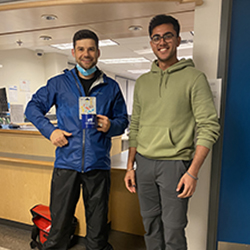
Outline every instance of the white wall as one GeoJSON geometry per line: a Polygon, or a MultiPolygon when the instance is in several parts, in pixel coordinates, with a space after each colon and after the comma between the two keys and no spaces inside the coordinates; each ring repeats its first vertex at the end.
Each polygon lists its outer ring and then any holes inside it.
{"type": "Polygon", "coordinates": [[[46,80],[52,77],[61,73],[64,69],[68,68],[68,61],[67,56],[62,54],[56,53],[48,53],[44,55],[44,60],[45,78],[46,80]]]}
{"type": "MultiPolygon", "coordinates": [[[[216,79],[217,75],[219,43],[221,8],[221,4],[222,0],[204,0],[204,4],[196,8],[195,13],[194,30],[195,34],[194,39],[194,43],[193,56],[196,67],[207,74],[208,79],[216,79]]],[[[196,250],[206,250],[208,217],[209,195],[210,183],[211,161],[211,152],[203,165],[203,166],[200,172],[197,189],[193,197],[191,198],[189,208],[189,222],[187,230],[187,234],[189,249],[196,250]]]]}
{"type": "MultiPolygon", "coordinates": [[[[8,50],[0,51],[0,63],[3,67],[0,70],[0,87],[6,87],[8,101],[12,104],[20,104],[24,105],[24,110],[27,103],[27,98],[37,91],[40,87],[45,85],[48,79],[52,77],[61,73],[64,69],[68,68],[68,60],[67,56],[59,53],[47,53],[42,56],[37,56],[35,52],[28,49],[21,48],[13,50],[8,50]],[[10,101],[9,90],[9,86],[17,86],[17,100],[13,102],[10,101]],[[20,89],[20,80],[27,80],[30,84],[30,91],[26,92],[20,89]]],[[[115,79],[115,73],[109,72],[104,72],[109,76],[115,79]]],[[[50,113],[55,113],[55,109],[53,107],[50,111],[50,113]]]]}
{"type": "Polygon", "coordinates": [[[38,58],[33,51],[26,49],[17,49],[15,50],[10,50],[0,51],[0,62],[3,66],[0,70],[0,87],[6,87],[7,95],[9,99],[9,93],[8,88],[11,86],[17,86],[17,101],[11,103],[18,104],[26,104],[26,92],[20,90],[20,80],[26,80],[30,82],[30,92],[32,93],[36,91],[40,85],[44,85],[44,63],[42,58],[38,58]]]}
{"type": "Polygon", "coordinates": [[[49,53],[42,56],[38,57],[34,51],[27,49],[17,49],[13,50],[8,50],[0,51],[0,63],[3,67],[0,70],[0,87],[6,87],[8,100],[12,104],[23,104],[25,108],[27,102],[27,98],[35,92],[42,86],[46,84],[47,79],[57,74],[62,72],[63,69],[67,68],[67,56],[61,54],[55,53],[49,53]],[[12,101],[9,94],[9,86],[17,86],[16,96],[18,100],[12,101]],[[20,81],[25,80],[29,82],[29,91],[22,91],[20,87],[20,81]]]}

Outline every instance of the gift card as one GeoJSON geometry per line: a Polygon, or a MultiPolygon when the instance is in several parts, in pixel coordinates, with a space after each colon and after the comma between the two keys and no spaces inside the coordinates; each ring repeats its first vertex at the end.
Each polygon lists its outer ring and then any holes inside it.
{"type": "Polygon", "coordinates": [[[81,120],[82,118],[82,114],[96,114],[96,97],[80,97],[79,100],[79,114],[81,120]]]}

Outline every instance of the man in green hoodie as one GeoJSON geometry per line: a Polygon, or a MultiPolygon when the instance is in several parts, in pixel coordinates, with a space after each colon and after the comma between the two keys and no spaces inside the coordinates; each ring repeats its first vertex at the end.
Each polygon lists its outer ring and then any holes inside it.
{"type": "Polygon", "coordinates": [[[134,99],[129,138],[129,152],[125,182],[127,189],[132,193],[138,192],[141,213],[145,230],[145,241],[148,250],[186,250],[187,246],[185,234],[185,228],[187,224],[187,211],[188,201],[195,191],[198,178],[198,172],[211,148],[218,138],[220,129],[211,91],[205,75],[194,67],[193,61],[184,59],[178,61],[177,56],[177,48],[182,40],[179,35],[180,27],[178,22],[174,17],[163,15],[157,15],[151,20],[149,27],[150,43],[153,51],[157,58],[152,65],[151,71],[139,77],[136,82],[134,93],[134,99]],[[134,161],[136,161],[136,171],[134,167],[134,161]]]}

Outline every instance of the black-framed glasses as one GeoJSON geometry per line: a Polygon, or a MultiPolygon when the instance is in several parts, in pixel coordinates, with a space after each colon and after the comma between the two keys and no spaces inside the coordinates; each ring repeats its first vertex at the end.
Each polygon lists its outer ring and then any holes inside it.
{"type": "Polygon", "coordinates": [[[162,38],[165,42],[167,42],[171,41],[174,36],[174,34],[170,32],[168,32],[166,33],[162,36],[158,35],[160,34],[155,34],[152,38],[151,36],[151,41],[155,44],[159,44],[162,38]]]}

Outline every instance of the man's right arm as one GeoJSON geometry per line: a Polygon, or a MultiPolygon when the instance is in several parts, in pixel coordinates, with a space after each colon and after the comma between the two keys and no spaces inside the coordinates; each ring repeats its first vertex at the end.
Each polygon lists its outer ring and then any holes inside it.
{"type": "Polygon", "coordinates": [[[51,133],[50,138],[50,142],[51,140],[52,144],[58,147],[62,147],[68,144],[67,136],[68,137],[72,135],[72,133],[67,132],[63,130],[57,129],[56,129],[51,133]]]}
{"type": "Polygon", "coordinates": [[[137,136],[139,129],[140,114],[141,110],[140,104],[138,96],[138,86],[136,83],[134,90],[133,109],[129,131],[129,151],[127,163],[127,171],[124,179],[126,188],[132,193],[136,193],[135,172],[134,167],[135,157],[137,150],[137,136]]]}
{"type": "Polygon", "coordinates": [[[129,152],[127,166],[127,171],[124,179],[126,188],[132,193],[136,193],[135,173],[134,166],[136,151],[136,147],[130,147],[129,150],[129,152]]]}
{"type": "Polygon", "coordinates": [[[33,96],[31,100],[27,105],[25,112],[25,114],[27,118],[41,133],[43,135],[48,139],[50,139],[50,135],[51,137],[53,131],[57,128],[51,123],[49,119],[45,117],[46,114],[55,103],[55,96],[56,92],[55,88],[56,88],[54,83],[50,84],[51,82],[50,80],[47,85],[48,86],[41,87],[33,96]]]}

